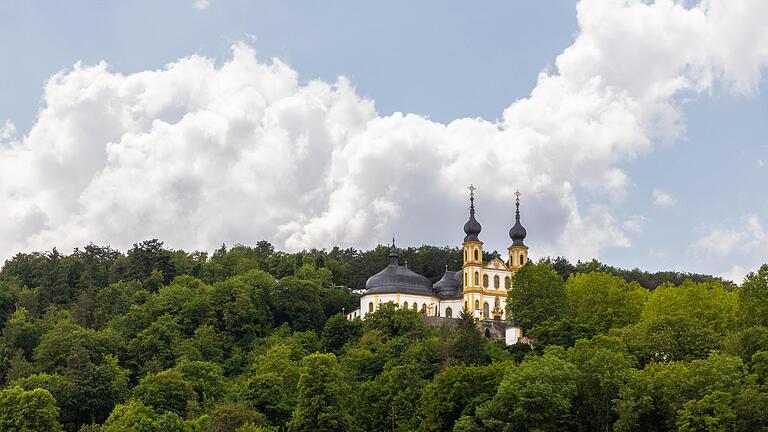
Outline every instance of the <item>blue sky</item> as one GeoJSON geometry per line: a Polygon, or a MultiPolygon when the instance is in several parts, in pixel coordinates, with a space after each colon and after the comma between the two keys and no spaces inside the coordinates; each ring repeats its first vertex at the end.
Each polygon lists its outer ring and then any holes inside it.
{"type": "MultiPolygon", "coordinates": [[[[340,75],[347,78],[357,99],[375,102],[375,113],[366,122],[366,132],[331,158],[369,161],[354,146],[391,146],[397,152],[412,152],[416,170],[392,171],[390,189],[367,188],[365,178],[317,174],[332,185],[322,191],[293,189],[303,197],[269,196],[274,178],[240,192],[260,205],[275,199],[308,201],[299,211],[286,205],[257,223],[259,208],[241,207],[245,214],[219,219],[198,203],[160,218],[154,204],[139,213],[126,211],[118,202],[104,212],[119,216],[122,228],[97,226],[103,218],[90,218],[92,190],[123,192],[115,179],[103,180],[118,169],[114,159],[105,159],[71,195],[60,193],[49,177],[78,170],[77,150],[53,170],[28,169],[43,177],[26,181],[27,201],[14,200],[19,189],[0,190],[0,203],[19,228],[0,236],[4,257],[16,250],[72,246],[92,240],[122,247],[146,237],[160,236],[172,247],[208,249],[222,242],[245,242],[264,237],[287,249],[338,244],[366,247],[384,241],[394,230],[404,245],[459,243],[464,218],[466,180],[478,183],[478,217],[485,227],[481,237],[490,249],[506,248],[512,190],[522,189],[532,256],[555,253],[583,259],[592,256],[614,265],[647,269],[672,269],[720,274],[737,279],[768,259],[768,204],[764,197],[768,174],[768,104],[766,79],[739,75],[755,68],[764,73],[768,38],[743,18],[726,16],[716,1],[705,11],[714,23],[733,19],[746,36],[729,31],[715,37],[724,47],[706,56],[707,46],[688,47],[673,35],[692,31],[684,12],[700,6],[694,3],[675,11],[670,1],[642,10],[635,1],[612,2],[611,8],[592,1],[581,6],[582,26],[577,18],[577,3],[565,1],[490,2],[481,8],[471,3],[446,1],[361,3],[356,1],[260,2],[210,0],[203,9],[193,1],[141,2],[1,2],[0,55],[5,61],[0,71],[0,124],[7,120],[16,128],[0,141],[1,157],[19,167],[24,151],[45,153],[46,139],[27,136],[34,127],[46,130],[73,110],[51,110],[49,116],[38,117],[39,110],[56,103],[45,95],[46,81],[59,71],[74,76],[73,65],[80,61],[85,69],[104,61],[110,66],[98,73],[116,80],[149,70],[159,70],[194,53],[211,61],[217,71],[234,58],[232,44],[245,43],[263,65],[276,56],[297,74],[300,88],[315,79],[333,86],[340,75]],[[516,118],[506,119],[503,111],[520,99],[531,99],[542,71],[554,77],[578,76],[584,69],[605,78],[604,88],[625,91],[643,104],[649,75],[666,84],[681,76],[692,83],[658,99],[678,113],[684,131],[658,133],[653,124],[642,126],[650,146],[623,137],[621,124],[611,125],[611,117],[591,132],[604,137],[607,146],[616,135],[618,151],[581,165],[565,160],[549,164],[562,150],[547,150],[519,162],[527,168],[505,175],[515,158],[466,174],[460,161],[469,158],[495,158],[498,144],[514,147],[531,127],[546,136],[548,126],[536,125],[541,103],[521,104],[516,118]],[[468,126],[455,126],[447,134],[466,136],[465,150],[458,162],[434,162],[441,140],[400,144],[399,131],[408,129],[408,137],[461,118],[479,119],[468,126]],[[590,51],[576,45],[568,62],[555,60],[580,37],[604,50],[597,67],[582,57],[590,51]],[[475,155],[472,131],[494,126],[514,131],[496,139],[483,130],[477,138],[486,155],[475,155]],[[668,35],[645,23],[651,12],[669,16],[668,35]],[[350,213],[334,194],[351,195],[368,204],[350,213]],[[611,176],[591,178],[590,170],[618,170],[625,179],[607,188],[611,176]],[[628,29],[610,17],[637,12],[637,29],[628,29]],[[693,72],[699,67],[722,74],[710,82],[693,72]],[[171,220],[179,215],[195,214],[179,232],[171,220]],[[418,114],[424,121],[393,118],[397,112],[418,114]],[[655,74],[641,69],[644,65],[669,63],[655,74]],[[65,204],[47,201],[52,194],[69,197],[65,204]],[[635,68],[626,63],[633,52],[642,57],[635,68]],[[748,90],[733,90],[733,82],[748,81],[748,90]],[[531,178],[549,169],[554,170],[538,182],[531,178]],[[665,40],[670,47],[654,51],[665,40]]],[[[135,129],[94,132],[92,145],[103,150],[113,141],[130,148],[135,129]]],[[[589,136],[563,146],[574,150],[573,159],[590,158],[589,136]]],[[[764,5],[746,4],[756,18],[768,18],[764,5]]],[[[293,127],[304,130],[311,119],[290,117],[293,127]]],[[[569,88],[568,102],[578,107],[580,89],[569,88]]],[[[675,116],[666,108],[653,113],[653,117],[675,116]]],[[[159,188],[157,200],[167,199],[168,190],[159,188]]],[[[200,184],[208,180],[184,179],[184,184],[200,184]]],[[[194,197],[202,203],[210,190],[194,197]]]]}

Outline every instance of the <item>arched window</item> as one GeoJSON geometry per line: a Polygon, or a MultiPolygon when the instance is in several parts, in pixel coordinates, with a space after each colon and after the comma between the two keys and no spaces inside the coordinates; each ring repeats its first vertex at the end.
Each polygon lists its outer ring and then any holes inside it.
{"type": "Polygon", "coordinates": [[[495,289],[499,289],[500,287],[500,279],[498,275],[495,275],[494,278],[494,287],[495,289]]]}
{"type": "Polygon", "coordinates": [[[511,278],[507,276],[506,278],[505,276],[505,287],[507,290],[511,289],[511,278]]]}
{"type": "Polygon", "coordinates": [[[490,331],[489,329],[485,329],[484,334],[486,338],[490,338],[491,336],[490,331]]]}
{"type": "Polygon", "coordinates": [[[409,307],[408,303],[406,300],[403,304],[403,308],[406,309],[409,307]]]}
{"type": "Polygon", "coordinates": [[[488,319],[489,317],[489,304],[486,302],[484,302],[483,307],[483,317],[484,319],[488,319]]]}
{"type": "Polygon", "coordinates": [[[467,252],[465,248],[464,253],[464,260],[466,263],[467,259],[467,252]]]}
{"type": "Polygon", "coordinates": [[[474,284],[475,286],[479,285],[479,272],[476,271],[474,275],[474,284]]]}
{"type": "Polygon", "coordinates": [[[464,273],[464,286],[468,286],[467,275],[468,274],[464,273]]]}
{"type": "Polygon", "coordinates": [[[418,306],[417,302],[414,302],[412,307],[413,309],[414,310],[418,310],[418,306]]]}
{"type": "Polygon", "coordinates": [[[427,310],[427,306],[425,302],[424,304],[422,304],[421,312],[422,314],[426,314],[427,310]]]}
{"type": "Polygon", "coordinates": [[[474,259],[476,262],[479,258],[478,257],[478,255],[479,257],[478,252],[479,254],[478,249],[474,249],[474,259]]]}
{"type": "Polygon", "coordinates": [[[449,307],[447,307],[445,311],[445,316],[449,318],[452,318],[452,309],[449,307]]]}
{"type": "Polygon", "coordinates": [[[489,278],[487,274],[484,274],[483,277],[483,286],[486,288],[488,288],[489,284],[489,278]]]}
{"type": "Polygon", "coordinates": [[[525,255],[521,253],[520,256],[520,265],[524,265],[525,263],[524,256],[525,255]]]}
{"type": "Polygon", "coordinates": [[[369,302],[368,311],[370,313],[372,313],[374,310],[374,306],[373,302],[369,302]]]}
{"type": "Polygon", "coordinates": [[[475,310],[479,310],[480,309],[479,304],[479,300],[475,300],[475,310]]]}
{"type": "Polygon", "coordinates": [[[465,311],[468,310],[468,305],[466,300],[465,299],[464,305],[464,309],[465,311]]]}

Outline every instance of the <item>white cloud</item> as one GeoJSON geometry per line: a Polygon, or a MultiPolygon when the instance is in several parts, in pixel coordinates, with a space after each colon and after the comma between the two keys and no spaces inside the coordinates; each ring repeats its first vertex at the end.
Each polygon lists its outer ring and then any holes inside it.
{"type": "Polygon", "coordinates": [[[208,0],[195,0],[193,7],[196,9],[201,10],[207,10],[210,5],[210,1],[208,0]]]}
{"type": "Polygon", "coordinates": [[[673,196],[666,192],[660,189],[654,188],[652,192],[653,200],[655,205],[660,206],[670,206],[676,204],[677,200],[673,196]]]}
{"type": "Polygon", "coordinates": [[[251,242],[264,238],[290,249],[338,244],[365,247],[384,241],[394,231],[411,243],[460,241],[466,203],[464,185],[478,185],[478,211],[489,246],[503,248],[506,240],[487,238],[492,227],[511,224],[513,191],[518,188],[525,194],[523,208],[530,244],[536,254],[564,254],[574,258],[589,258],[607,247],[629,247],[628,234],[638,229],[637,221],[617,221],[613,215],[630,182],[620,163],[652,151],[654,141],[679,139],[685,133],[677,99],[682,94],[714,92],[720,86],[740,94],[753,91],[768,57],[768,3],[758,0],[738,2],[711,0],[689,9],[672,1],[657,2],[584,0],[578,6],[579,35],[556,60],[557,72],[542,72],[529,97],[511,103],[498,123],[470,117],[443,124],[412,114],[377,115],[373,101],[361,98],[347,79],[301,84],[296,71],[278,60],[261,64],[250,46],[235,44],[231,59],[218,68],[212,60],[191,55],[160,70],[124,75],[111,71],[105,63],[59,72],[48,81],[38,121],[24,138],[0,149],[0,257],[19,250],[65,248],[92,241],[122,248],[145,238],[159,237],[173,247],[210,249],[223,242],[251,242]],[[590,200],[578,200],[583,190],[590,200]]]}
{"type": "Polygon", "coordinates": [[[732,281],[737,284],[741,284],[744,280],[745,276],[747,275],[749,271],[742,267],[738,265],[733,265],[729,270],[718,275],[723,279],[732,281]]]}
{"type": "Polygon", "coordinates": [[[729,257],[735,254],[768,254],[768,235],[758,217],[752,213],[742,217],[738,225],[730,226],[723,224],[719,226],[711,227],[692,246],[694,253],[707,258],[722,258],[729,257]]]}
{"type": "Polygon", "coordinates": [[[639,215],[633,215],[622,223],[622,228],[626,231],[635,234],[641,233],[644,226],[647,220],[645,216],[639,215]]]}
{"type": "Polygon", "coordinates": [[[758,159],[757,162],[758,167],[764,167],[765,164],[763,160],[762,159],[758,159]]]}
{"type": "Polygon", "coordinates": [[[10,121],[6,120],[5,124],[0,128],[0,140],[5,141],[3,140],[8,140],[13,137],[14,137],[16,133],[16,129],[14,125],[10,121]]]}

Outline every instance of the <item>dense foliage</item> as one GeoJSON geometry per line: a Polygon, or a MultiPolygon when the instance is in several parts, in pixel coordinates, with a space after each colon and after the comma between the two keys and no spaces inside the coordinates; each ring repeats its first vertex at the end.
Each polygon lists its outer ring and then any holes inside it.
{"type": "MultiPolygon", "coordinates": [[[[92,244],[67,256],[58,252],[18,254],[0,270],[0,431],[295,431],[594,431],[697,431],[768,430],[768,264],[749,276],[740,288],[709,276],[619,270],[596,262],[571,264],[559,257],[528,264],[515,275],[507,311],[524,326],[532,344],[507,347],[482,335],[470,314],[462,313],[451,328],[428,325],[421,313],[385,304],[365,322],[346,320],[341,312],[356,308],[365,279],[386,265],[387,247],[366,251],[337,249],[286,254],[261,241],[254,247],[222,247],[211,255],[166,249],[160,241],[152,240],[137,244],[125,254],[92,244]]],[[[400,252],[410,267],[437,281],[446,267],[460,269],[460,250],[425,246],[400,252]]]]}

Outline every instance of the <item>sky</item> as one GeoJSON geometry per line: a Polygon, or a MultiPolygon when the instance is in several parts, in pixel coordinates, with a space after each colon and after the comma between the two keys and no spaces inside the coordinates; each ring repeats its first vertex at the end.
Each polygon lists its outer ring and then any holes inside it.
{"type": "Polygon", "coordinates": [[[617,267],[709,273],[740,282],[745,274],[768,261],[768,81],[768,2],[761,0],[648,1],[614,0],[485,2],[433,1],[412,2],[195,0],[115,2],[0,1],[0,58],[4,59],[0,72],[0,262],[21,251],[69,250],[92,242],[124,249],[144,239],[159,238],[172,248],[210,251],[222,243],[252,244],[264,238],[286,251],[337,246],[369,248],[396,236],[399,246],[460,245],[468,206],[468,184],[475,184],[477,213],[486,249],[504,251],[511,241],[506,233],[514,222],[514,191],[521,190],[521,211],[531,258],[564,255],[575,261],[595,258],[617,267]]]}

